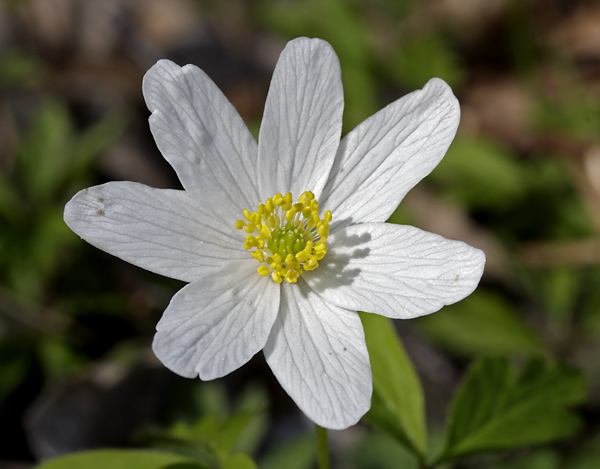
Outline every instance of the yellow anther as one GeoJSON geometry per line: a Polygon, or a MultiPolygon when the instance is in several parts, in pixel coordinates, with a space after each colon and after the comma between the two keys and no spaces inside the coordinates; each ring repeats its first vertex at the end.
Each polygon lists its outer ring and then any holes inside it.
{"type": "Polygon", "coordinates": [[[282,279],[281,275],[277,272],[273,272],[271,275],[272,279],[277,283],[279,284],[282,283],[282,279]]]}
{"type": "Polygon", "coordinates": [[[267,200],[265,203],[265,208],[268,214],[269,212],[269,214],[273,213],[274,207],[272,199],[267,199],[267,200]]]}
{"type": "Polygon", "coordinates": [[[299,198],[299,202],[304,204],[314,199],[314,195],[313,193],[309,191],[304,191],[299,198]]]}
{"type": "Polygon", "coordinates": [[[256,250],[251,253],[251,256],[257,260],[258,262],[262,263],[265,261],[264,257],[264,253],[260,250],[256,250]]]}
{"type": "Polygon", "coordinates": [[[299,251],[301,252],[296,253],[295,257],[297,261],[302,262],[308,259],[310,255],[303,251],[299,251]]]}
{"type": "Polygon", "coordinates": [[[296,271],[289,271],[284,277],[287,283],[296,283],[299,276],[296,271]]]}
{"type": "Polygon", "coordinates": [[[322,242],[315,243],[313,248],[316,252],[325,251],[327,250],[326,245],[325,243],[321,241],[322,242]]]}
{"type": "Polygon", "coordinates": [[[243,210],[244,219],[236,220],[235,227],[249,234],[244,237],[243,247],[251,251],[250,255],[261,264],[257,269],[258,274],[266,278],[270,274],[273,281],[280,283],[284,280],[288,283],[295,283],[304,272],[314,270],[327,252],[326,242],[332,215],[330,211],[326,211],[322,219],[319,214],[319,205],[311,191],[305,191],[294,204],[291,192],[276,194],[257,206],[257,211],[243,210]]]}
{"type": "Polygon", "coordinates": [[[295,206],[294,204],[286,213],[285,218],[287,222],[291,222],[294,218],[297,212],[296,204],[295,206]]]}

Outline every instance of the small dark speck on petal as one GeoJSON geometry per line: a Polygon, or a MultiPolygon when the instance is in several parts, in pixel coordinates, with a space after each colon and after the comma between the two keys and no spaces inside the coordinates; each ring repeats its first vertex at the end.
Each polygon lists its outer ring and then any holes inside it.
{"type": "Polygon", "coordinates": [[[103,203],[105,199],[104,198],[100,198],[98,199],[100,203],[103,203]]]}
{"type": "Polygon", "coordinates": [[[98,215],[103,215],[105,214],[104,210],[99,210],[97,211],[98,215]]]}

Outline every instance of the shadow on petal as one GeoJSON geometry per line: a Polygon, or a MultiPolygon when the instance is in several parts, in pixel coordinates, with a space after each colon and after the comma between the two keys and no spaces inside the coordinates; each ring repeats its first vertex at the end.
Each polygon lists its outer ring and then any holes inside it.
{"type": "Polygon", "coordinates": [[[372,237],[368,231],[358,234],[348,235],[347,231],[343,229],[334,233],[328,240],[328,251],[326,255],[320,263],[319,267],[305,276],[308,283],[315,293],[319,294],[328,289],[334,288],[344,285],[351,285],[356,277],[360,274],[361,269],[357,268],[348,268],[351,259],[366,258],[370,253],[370,248],[362,246],[370,241],[372,237]],[[349,256],[347,253],[347,248],[355,248],[349,256]]]}

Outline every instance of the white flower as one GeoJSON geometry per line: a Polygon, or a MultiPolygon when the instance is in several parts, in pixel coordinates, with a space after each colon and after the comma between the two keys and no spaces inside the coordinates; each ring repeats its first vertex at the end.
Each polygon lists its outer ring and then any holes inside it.
{"type": "Polygon", "coordinates": [[[370,407],[372,376],[359,310],[404,319],[429,314],[470,294],[479,282],[485,262],[484,253],[467,245],[410,227],[385,223],[406,193],[439,163],[455,135],[460,115],[458,102],[445,82],[433,78],[425,87],[392,103],[359,125],[341,140],[343,93],[338,59],[329,44],[319,39],[298,38],[287,44],[277,64],[267,98],[258,144],[230,103],[203,71],[192,65],[181,67],[165,59],[158,62],[144,76],[143,93],[151,113],[150,126],[160,151],[175,170],[185,190],[162,190],[131,182],[112,182],[80,191],[66,206],[64,218],[69,227],[92,245],[150,271],[188,282],[172,299],[157,327],[153,350],[166,367],[183,376],[209,380],[222,377],[243,365],[262,349],[274,375],[304,413],[322,427],[341,429],[356,423],[370,407]]]}

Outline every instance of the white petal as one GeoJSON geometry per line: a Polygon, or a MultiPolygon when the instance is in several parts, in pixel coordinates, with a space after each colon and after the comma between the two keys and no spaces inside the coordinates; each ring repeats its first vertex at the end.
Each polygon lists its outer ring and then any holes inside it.
{"type": "Polygon", "coordinates": [[[161,153],[174,168],[184,188],[205,205],[219,208],[224,217],[235,219],[244,208],[254,207],[259,203],[256,171],[257,147],[256,142],[237,112],[218,88],[202,70],[192,65],[181,67],[167,60],[160,60],[144,75],[143,92],[147,105],[152,114],[149,120],[151,130],[161,153]]]}
{"type": "Polygon", "coordinates": [[[477,286],[485,266],[485,256],[483,252],[459,241],[453,241],[412,227],[380,223],[354,225],[340,230],[328,238],[328,252],[315,271],[302,275],[311,288],[329,302],[345,308],[380,314],[392,318],[407,319],[435,312],[443,306],[457,302],[470,294],[477,286]]]}
{"type": "Polygon", "coordinates": [[[91,244],[130,263],[159,274],[189,282],[196,280],[229,260],[249,258],[242,246],[243,237],[236,239],[237,230],[203,208],[184,191],[157,189],[133,182],[112,182],[79,191],[67,204],[64,213],[65,222],[77,234],[91,244]]]}
{"type": "Polygon", "coordinates": [[[319,201],[322,207],[332,211],[334,217],[331,232],[335,231],[335,227],[368,222],[384,222],[391,215],[407,192],[432,170],[442,159],[455,135],[460,117],[458,102],[445,82],[436,78],[429,81],[423,89],[412,93],[392,103],[366,120],[345,136],[341,143],[327,184],[319,201]]]}
{"type": "Polygon", "coordinates": [[[242,366],[263,348],[276,317],[279,306],[279,285],[268,278],[261,277],[256,271],[256,261],[252,259],[242,262],[236,262],[215,274],[207,276],[185,287],[174,296],[159,323],[153,343],[153,351],[166,367],[185,377],[199,376],[204,381],[224,376],[242,366]]]}
{"type": "Polygon", "coordinates": [[[358,314],[326,303],[313,292],[300,280],[296,285],[283,284],[280,311],[264,350],[266,360],[281,385],[305,414],[317,424],[330,429],[343,429],[356,423],[370,407],[372,388],[371,370],[362,325],[358,314]]]}
{"type": "Polygon", "coordinates": [[[259,135],[259,160],[262,195],[265,199],[278,192],[291,191],[295,198],[305,191],[310,190],[318,197],[325,183],[335,155],[341,134],[343,106],[343,93],[339,61],[330,45],[319,39],[299,38],[289,42],[281,54],[271,82],[259,135]]]}

